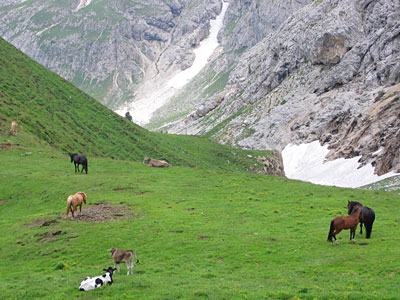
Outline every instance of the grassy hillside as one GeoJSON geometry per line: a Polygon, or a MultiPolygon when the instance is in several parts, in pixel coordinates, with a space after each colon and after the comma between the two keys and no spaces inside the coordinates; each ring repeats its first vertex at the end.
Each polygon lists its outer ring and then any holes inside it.
{"type": "Polygon", "coordinates": [[[308,299],[398,299],[400,236],[399,218],[400,200],[398,193],[325,187],[269,176],[257,175],[245,172],[260,152],[247,152],[221,146],[200,138],[153,134],[121,118],[0,40],[0,229],[0,299],[7,299],[308,299]],[[370,241],[357,234],[357,244],[349,244],[349,231],[339,233],[340,246],[332,247],[326,240],[331,218],[346,213],[345,206],[348,200],[357,200],[373,208],[377,216],[370,241]],[[105,250],[112,248],[135,249],[141,262],[136,266],[134,276],[125,276],[125,266],[114,277],[114,285],[85,293],[78,291],[79,284],[87,276],[101,275],[102,269],[111,265],[110,254],[105,250]],[[72,220],[64,216],[67,195],[83,190],[88,196],[88,204],[83,207],[83,216],[72,220]],[[83,152],[89,156],[89,174],[76,174],[65,154],[70,151],[83,152]],[[172,165],[169,169],[149,168],[141,163],[144,155],[168,159],[172,165]],[[17,136],[8,135],[9,122],[14,119],[21,123],[17,136]]]}
{"type": "Polygon", "coordinates": [[[52,157],[45,151],[26,155],[27,150],[7,149],[0,152],[0,226],[2,230],[0,237],[0,292],[2,299],[258,299],[398,299],[400,236],[399,218],[400,200],[398,194],[384,192],[325,187],[275,177],[173,166],[168,169],[149,168],[140,163],[100,158],[93,160],[89,175],[75,174],[69,161],[57,156],[52,157]],[[357,200],[375,209],[376,217],[371,240],[356,234],[357,244],[349,244],[349,231],[338,234],[340,245],[332,247],[326,240],[331,218],[345,214],[347,200],[357,200]],[[126,267],[121,265],[121,273],[114,274],[114,285],[85,293],[77,291],[79,284],[87,276],[99,275],[105,267],[112,265],[107,248],[135,249],[141,262],[135,268],[135,276],[126,277],[126,267]],[[64,217],[67,195],[82,190],[88,194],[88,204],[83,207],[83,217],[73,221],[64,217]],[[105,205],[117,210],[103,209],[98,215],[112,218],[101,222],[85,222],[105,205]]]}
{"type": "MultiPolygon", "coordinates": [[[[74,152],[83,153],[90,157],[104,157],[137,161],[142,161],[145,156],[167,159],[172,165],[183,165],[195,167],[214,168],[243,171],[256,164],[259,168],[263,167],[253,158],[258,155],[268,155],[268,151],[244,151],[210,142],[205,139],[195,137],[173,136],[151,133],[114,113],[68,82],[38,64],[6,42],[0,38],[0,134],[6,137],[11,120],[17,120],[20,125],[20,132],[25,135],[24,140],[37,141],[47,144],[65,153],[74,152]]],[[[7,139],[2,141],[7,144],[7,139]]]]}

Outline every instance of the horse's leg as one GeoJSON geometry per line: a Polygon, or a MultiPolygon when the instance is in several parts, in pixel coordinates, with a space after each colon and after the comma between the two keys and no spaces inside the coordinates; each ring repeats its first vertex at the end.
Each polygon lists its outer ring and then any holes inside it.
{"type": "Polygon", "coordinates": [[[75,206],[74,204],[73,213],[74,215],[74,212],[77,212],[77,206],[79,205],[75,206]]]}
{"type": "Polygon", "coordinates": [[[351,234],[353,238],[353,239],[350,240],[354,243],[356,242],[355,238],[355,234],[357,226],[356,228],[356,226],[353,228],[349,230],[351,230],[351,234]]]}
{"type": "Polygon", "coordinates": [[[333,236],[334,236],[336,245],[340,244],[339,243],[337,239],[336,240],[336,235],[340,233],[342,230],[343,229],[336,229],[333,236]]]}
{"type": "Polygon", "coordinates": [[[362,234],[363,222],[360,222],[360,234],[362,234]]]}
{"type": "Polygon", "coordinates": [[[80,217],[82,215],[81,212],[82,208],[82,204],[80,204],[79,208],[80,206],[80,217]]]}

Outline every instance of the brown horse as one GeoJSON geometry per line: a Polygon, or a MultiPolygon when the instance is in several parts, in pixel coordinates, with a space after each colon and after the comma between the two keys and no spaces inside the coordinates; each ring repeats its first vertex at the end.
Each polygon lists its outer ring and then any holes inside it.
{"type": "Polygon", "coordinates": [[[68,216],[70,210],[72,214],[72,218],[74,218],[74,213],[75,211],[76,213],[78,205],[80,208],[80,214],[81,216],[81,212],[83,203],[87,204],[86,203],[86,201],[87,197],[85,193],[81,192],[77,192],[76,194],[68,196],[67,201],[66,216],[68,216]]]}
{"type": "Polygon", "coordinates": [[[346,217],[340,216],[336,217],[331,221],[330,228],[327,240],[331,242],[333,246],[333,242],[332,238],[336,239],[335,240],[335,243],[338,244],[338,240],[336,238],[336,234],[338,234],[344,229],[350,229],[350,240],[355,243],[355,233],[357,226],[359,222],[359,218],[361,210],[359,207],[355,207],[349,216],[344,216],[346,217]]]}

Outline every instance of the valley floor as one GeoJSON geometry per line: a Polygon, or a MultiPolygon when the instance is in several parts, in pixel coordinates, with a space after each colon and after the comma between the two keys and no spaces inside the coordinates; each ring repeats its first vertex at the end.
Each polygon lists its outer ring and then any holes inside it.
{"type": "Polygon", "coordinates": [[[173,166],[167,169],[150,168],[140,163],[90,157],[89,162],[89,174],[76,174],[69,158],[47,149],[19,150],[11,148],[0,151],[0,224],[2,231],[0,238],[0,293],[2,299],[266,299],[398,299],[400,236],[399,215],[400,199],[398,194],[378,191],[357,190],[322,186],[270,176],[173,166]],[[326,240],[331,219],[338,215],[345,215],[347,200],[359,201],[375,209],[376,217],[371,240],[356,232],[357,244],[348,243],[349,231],[338,234],[340,245],[332,247],[326,240]],[[121,272],[114,275],[114,284],[85,293],[77,291],[79,284],[87,276],[98,276],[112,263],[107,248],[134,249],[140,259],[133,276],[125,276],[126,267],[121,265],[121,272]],[[72,220],[64,216],[67,195],[83,190],[88,196],[88,203],[82,207],[83,217],[72,220]],[[103,220],[89,219],[98,210],[111,217],[103,220]]]}

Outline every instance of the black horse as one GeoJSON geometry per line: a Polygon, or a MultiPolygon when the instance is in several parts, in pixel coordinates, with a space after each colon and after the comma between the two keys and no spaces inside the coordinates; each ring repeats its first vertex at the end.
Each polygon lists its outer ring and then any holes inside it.
{"type": "Polygon", "coordinates": [[[348,210],[348,214],[350,214],[353,210],[353,208],[358,207],[362,208],[361,209],[360,218],[360,234],[362,234],[362,228],[363,224],[365,225],[366,233],[366,237],[367,239],[371,237],[372,227],[373,223],[375,219],[375,215],[374,211],[370,208],[368,207],[364,207],[360,202],[354,201],[348,201],[348,205],[347,206],[348,210]]]}
{"type": "Polygon", "coordinates": [[[79,155],[76,153],[72,153],[71,155],[70,153],[71,163],[74,162],[75,170],[75,172],[79,171],[79,167],[80,163],[82,165],[82,169],[81,171],[82,173],[84,169],[85,170],[87,175],[88,171],[88,163],[87,159],[85,155],[79,155]]]}

